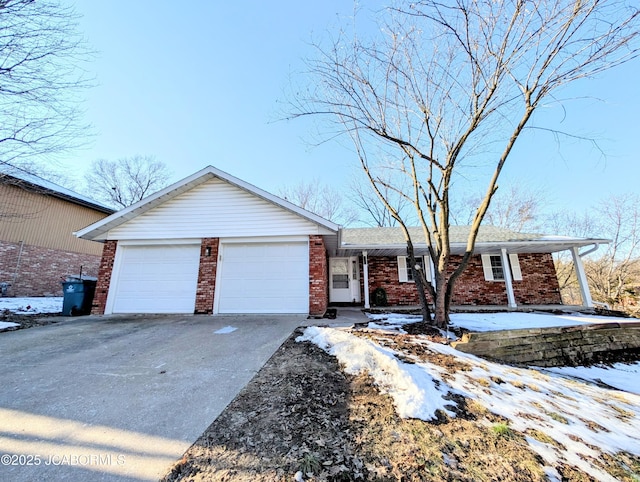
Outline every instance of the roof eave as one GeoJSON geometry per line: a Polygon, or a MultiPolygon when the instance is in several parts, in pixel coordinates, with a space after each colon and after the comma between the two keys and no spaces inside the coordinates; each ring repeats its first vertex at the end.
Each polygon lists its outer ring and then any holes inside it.
{"type": "MultiPolygon", "coordinates": [[[[611,241],[607,239],[585,238],[571,238],[567,239],[549,240],[507,241],[484,242],[476,243],[474,247],[474,254],[482,254],[494,252],[503,248],[514,253],[550,253],[562,251],[576,247],[581,247],[595,245],[609,244],[611,241]]],[[[390,244],[359,244],[343,245],[338,248],[338,251],[345,252],[345,251],[356,252],[366,251],[373,256],[377,252],[394,253],[401,256],[406,252],[406,244],[402,243],[392,243],[390,244]]],[[[464,254],[466,250],[466,243],[450,243],[451,254],[458,255],[464,254]]],[[[413,248],[417,251],[426,251],[428,247],[425,243],[416,243],[413,248]]]]}

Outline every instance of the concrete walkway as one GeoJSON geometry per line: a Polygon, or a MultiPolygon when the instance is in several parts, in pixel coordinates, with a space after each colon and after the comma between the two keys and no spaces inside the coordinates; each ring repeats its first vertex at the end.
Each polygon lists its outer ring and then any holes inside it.
{"type": "Polygon", "coordinates": [[[313,323],[326,324],[339,320],[307,320],[304,315],[253,316],[117,316],[70,318],[58,324],[0,334],[0,480],[23,481],[45,480],[128,481],[158,480],[224,409],[297,326],[313,323]]]}

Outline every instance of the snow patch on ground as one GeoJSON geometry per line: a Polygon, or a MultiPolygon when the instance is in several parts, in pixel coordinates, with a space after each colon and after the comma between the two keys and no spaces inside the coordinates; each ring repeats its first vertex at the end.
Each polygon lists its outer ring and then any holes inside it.
{"type": "Polygon", "coordinates": [[[22,298],[0,298],[0,312],[7,310],[8,311],[18,314],[41,314],[62,313],[63,297],[24,297],[22,298]]]}
{"type": "Polygon", "coordinates": [[[640,361],[633,363],[618,363],[611,365],[597,365],[586,367],[554,367],[541,369],[542,371],[556,374],[578,380],[582,380],[599,384],[605,384],[620,390],[635,394],[640,396],[640,361]]]}
{"type": "Polygon", "coordinates": [[[310,341],[337,358],[344,366],[346,373],[355,374],[363,372],[369,373],[382,393],[388,394],[393,398],[398,414],[404,418],[418,418],[426,420],[434,419],[436,410],[448,411],[445,406],[452,402],[443,399],[449,390],[442,391],[429,373],[419,367],[401,362],[395,356],[394,352],[368,340],[357,337],[345,331],[330,328],[308,327],[296,341],[310,341]]]}

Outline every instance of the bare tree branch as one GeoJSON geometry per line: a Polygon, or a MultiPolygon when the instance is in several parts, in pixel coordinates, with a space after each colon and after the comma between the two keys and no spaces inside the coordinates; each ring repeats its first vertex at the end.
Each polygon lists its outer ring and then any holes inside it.
{"type": "Polygon", "coordinates": [[[56,153],[76,147],[87,137],[87,126],[82,124],[81,92],[91,85],[81,66],[93,56],[77,29],[77,16],[73,9],[55,0],[3,0],[0,6],[0,162],[14,164],[25,158],[32,159],[39,155],[56,153]]]}
{"type": "Polygon", "coordinates": [[[309,182],[302,181],[296,184],[289,186],[284,186],[279,189],[279,196],[300,207],[335,223],[346,226],[355,222],[358,217],[357,213],[346,204],[344,197],[339,190],[331,186],[322,184],[319,180],[315,179],[309,182]]]}
{"type": "Polygon", "coordinates": [[[172,174],[164,163],[157,161],[151,156],[138,156],[123,158],[116,161],[101,159],[94,161],[90,170],[85,177],[87,189],[96,198],[116,208],[126,207],[167,186],[172,174]]]}

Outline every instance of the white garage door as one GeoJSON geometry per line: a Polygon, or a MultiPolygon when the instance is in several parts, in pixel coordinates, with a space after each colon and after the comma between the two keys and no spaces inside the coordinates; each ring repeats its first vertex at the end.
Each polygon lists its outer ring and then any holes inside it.
{"type": "Polygon", "coordinates": [[[222,256],[219,274],[217,299],[218,313],[307,313],[309,309],[309,258],[307,242],[292,242],[288,243],[262,243],[222,244],[222,256]]]}
{"type": "Polygon", "coordinates": [[[200,252],[199,245],[157,245],[135,246],[122,246],[118,253],[118,261],[119,267],[113,290],[109,295],[113,313],[194,313],[200,252]]]}

